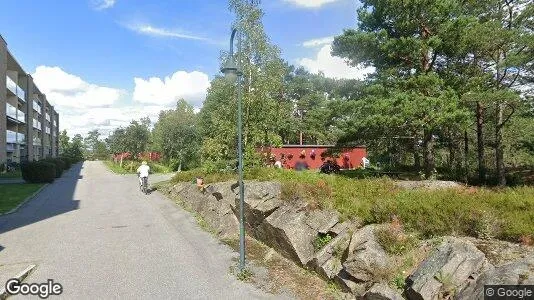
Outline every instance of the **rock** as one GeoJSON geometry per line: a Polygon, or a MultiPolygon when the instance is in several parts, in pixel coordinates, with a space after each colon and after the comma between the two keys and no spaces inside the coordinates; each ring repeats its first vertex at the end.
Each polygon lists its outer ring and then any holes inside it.
{"type": "Polygon", "coordinates": [[[373,285],[371,289],[364,294],[363,299],[366,300],[403,300],[404,298],[396,291],[391,288],[385,284],[381,283],[377,283],[373,285]]]}
{"type": "Polygon", "coordinates": [[[349,274],[353,281],[364,282],[368,282],[382,277],[387,271],[389,263],[389,259],[387,255],[376,239],[374,232],[375,225],[369,225],[353,233],[349,246],[347,259],[343,264],[343,269],[349,274]]]}
{"type": "MultiPolygon", "coordinates": [[[[245,189],[244,199],[245,205],[245,219],[248,227],[253,228],[257,227],[260,224],[277,209],[284,203],[280,200],[281,186],[279,183],[263,182],[245,182],[245,189]]],[[[236,197],[235,204],[235,211],[238,211],[239,203],[239,198],[236,197]]]]}
{"type": "Polygon", "coordinates": [[[406,280],[406,294],[409,299],[435,299],[448,295],[452,295],[456,294],[469,284],[469,280],[473,280],[477,278],[479,274],[494,267],[487,260],[484,254],[479,250],[470,242],[455,238],[447,238],[447,240],[440,245],[437,250],[421,263],[415,271],[406,280]]]}
{"type": "Polygon", "coordinates": [[[484,299],[484,285],[534,285],[534,257],[520,259],[497,267],[484,273],[473,283],[459,293],[456,299],[484,299]]]}
{"type": "Polygon", "coordinates": [[[308,263],[308,267],[316,271],[320,275],[329,280],[333,279],[342,269],[342,262],[344,255],[346,258],[346,254],[350,241],[350,235],[349,228],[347,227],[342,231],[324,247],[318,251],[315,255],[308,263]]]}
{"type": "Polygon", "coordinates": [[[322,210],[313,210],[307,213],[306,224],[320,233],[327,234],[330,229],[336,225],[339,221],[339,215],[337,212],[322,210]]]}
{"type": "Polygon", "coordinates": [[[303,266],[305,266],[312,258],[314,254],[313,242],[316,237],[318,232],[305,223],[306,219],[305,212],[301,210],[299,206],[283,206],[277,209],[256,227],[251,227],[250,231],[255,238],[276,250],[285,257],[303,266]]]}
{"type": "Polygon", "coordinates": [[[352,228],[356,228],[358,227],[351,222],[349,221],[345,221],[347,222],[343,222],[335,224],[332,228],[329,229],[327,233],[334,237],[337,236],[348,229],[352,228]]]}
{"type": "Polygon", "coordinates": [[[362,296],[365,292],[368,287],[366,283],[357,283],[355,282],[351,279],[349,274],[343,269],[334,277],[334,280],[344,291],[349,292],[357,296],[362,296]]]}

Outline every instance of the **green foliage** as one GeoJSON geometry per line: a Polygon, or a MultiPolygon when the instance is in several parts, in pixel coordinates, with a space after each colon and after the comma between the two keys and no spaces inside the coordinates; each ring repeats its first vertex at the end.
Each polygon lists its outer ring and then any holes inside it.
{"type": "Polygon", "coordinates": [[[167,162],[171,165],[174,170],[189,169],[197,166],[199,159],[199,151],[201,143],[199,131],[197,124],[197,116],[194,112],[194,108],[184,100],[179,100],[175,109],[161,112],[152,132],[153,138],[154,148],[162,153],[167,162]]]}
{"type": "MultiPolygon", "coordinates": [[[[336,175],[325,175],[309,171],[299,172],[270,168],[245,170],[245,180],[276,181],[282,182],[282,197],[288,201],[295,199],[306,201],[316,207],[336,209],[344,219],[355,218],[369,224],[389,222],[391,216],[396,215],[403,223],[406,231],[418,233],[424,238],[454,234],[482,237],[490,230],[497,230],[492,234],[497,238],[516,242],[522,236],[530,236],[534,230],[534,187],[522,187],[494,190],[483,188],[462,188],[438,190],[406,190],[397,188],[392,180],[386,178],[376,179],[361,179],[357,180],[336,175]],[[498,228],[488,227],[491,222],[499,224],[498,228]]],[[[236,180],[237,176],[234,172],[208,172],[197,169],[192,171],[178,173],[170,182],[193,182],[197,176],[202,176],[207,183],[236,180]]]]}
{"type": "Polygon", "coordinates": [[[57,158],[48,158],[40,161],[47,162],[54,164],[56,168],[55,169],[56,172],[55,177],[57,178],[61,177],[62,174],[65,169],[66,165],[63,159],[57,158]]]}
{"type": "Polygon", "coordinates": [[[321,249],[329,243],[333,238],[329,233],[325,234],[319,233],[316,237],[313,242],[314,249],[317,251],[321,249]]]}
{"type": "MultiPolygon", "coordinates": [[[[119,174],[136,174],[137,168],[141,165],[141,161],[131,160],[124,160],[121,167],[120,162],[119,164],[109,160],[104,162],[107,167],[113,172],[119,174]]],[[[162,164],[156,162],[152,162],[148,161],[147,164],[149,165],[151,173],[168,173],[172,172],[172,169],[162,164]]]]}
{"type": "Polygon", "coordinates": [[[375,234],[377,238],[378,242],[384,249],[388,253],[394,255],[401,255],[412,250],[416,246],[418,241],[417,238],[411,235],[407,235],[401,230],[397,230],[391,226],[386,227],[380,227],[375,230],[375,234]]]}
{"type": "Polygon", "coordinates": [[[111,153],[119,153],[128,152],[135,156],[146,151],[150,141],[151,134],[149,129],[150,119],[146,118],[137,121],[132,121],[128,127],[124,128],[121,127],[114,130],[113,132],[106,140],[107,145],[111,153]]]}
{"type": "Polygon", "coordinates": [[[49,183],[53,182],[56,177],[56,166],[54,163],[43,161],[37,161],[25,163],[21,165],[22,177],[26,182],[33,183],[49,183]]]}

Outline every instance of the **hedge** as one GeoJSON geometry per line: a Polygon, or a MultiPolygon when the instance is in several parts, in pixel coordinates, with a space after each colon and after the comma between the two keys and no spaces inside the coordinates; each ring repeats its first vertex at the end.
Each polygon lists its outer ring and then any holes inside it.
{"type": "Polygon", "coordinates": [[[65,168],[65,164],[63,160],[58,158],[48,158],[41,161],[49,162],[55,165],[56,167],[56,173],[55,177],[57,178],[61,177],[62,174],[65,168]]]}
{"type": "Polygon", "coordinates": [[[33,183],[49,183],[53,182],[56,177],[56,165],[53,163],[45,161],[38,161],[34,162],[30,162],[22,164],[21,169],[22,173],[22,177],[26,182],[33,183]]]}

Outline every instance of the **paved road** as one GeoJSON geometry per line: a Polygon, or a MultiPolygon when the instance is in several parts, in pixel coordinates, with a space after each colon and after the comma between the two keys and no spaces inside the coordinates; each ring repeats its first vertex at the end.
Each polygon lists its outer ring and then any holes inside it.
{"type": "Polygon", "coordinates": [[[77,299],[84,298],[109,299],[124,298],[207,299],[262,299],[275,297],[263,293],[252,286],[238,281],[229,274],[229,266],[233,265],[232,258],[237,255],[216,241],[213,237],[199,229],[191,216],[157,193],[146,196],[139,193],[135,176],[120,176],[110,173],[101,162],[86,162],[82,165],[77,165],[15,214],[0,217],[0,265],[15,264],[25,262],[37,264],[37,269],[27,278],[26,282],[45,282],[50,278],[63,285],[64,293],[61,298],[77,299]]]}

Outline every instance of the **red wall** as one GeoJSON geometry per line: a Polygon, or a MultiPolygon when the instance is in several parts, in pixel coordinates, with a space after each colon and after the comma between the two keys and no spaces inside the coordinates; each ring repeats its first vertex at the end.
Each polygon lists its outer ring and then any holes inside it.
{"type": "MultiPolygon", "coordinates": [[[[275,160],[280,160],[282,152],[284,155],[285,153],[286,161],[283,168],[294,168],[295,163],[301,159],[300,156],[302,151],[304,150],[306,154],[304,159],[307,163],[310,169],[319,169],[323,162],[321,154],[333,147],[321,146],[316,147],[310,146],[305,146],[301,147],[295,146],[284,146],[281,148],[271,148],[266,151],[270,150],[271,154],[275,155],[275,160]],[[311,157],[312,150],[315,150],[315,158],[311,157]],[[293,155],[292,159],[288,159],[289,154],[293,155]]],[[[361,168],[361,164],[362,158],[367,156],[366,149],[365,147],[356,147],[354,148],[349,148],[343,149],[339,158],[335,159],[338,165],[343,169],[361,168]],[[349,159],[346,161],[344,157],[346,153],[349,159]]]]}

